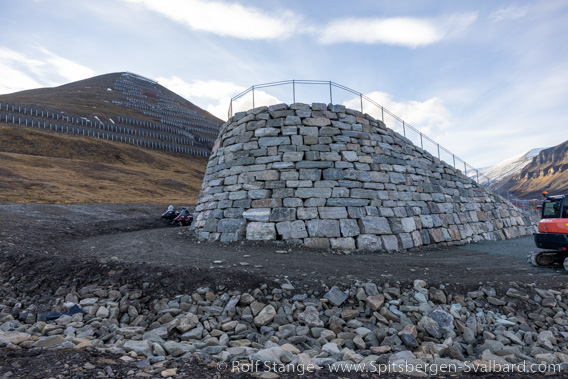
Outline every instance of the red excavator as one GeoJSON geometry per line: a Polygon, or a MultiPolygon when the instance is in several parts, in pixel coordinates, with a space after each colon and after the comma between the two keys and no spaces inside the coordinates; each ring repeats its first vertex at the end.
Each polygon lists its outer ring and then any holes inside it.
{"type": "Polygon", "coordinates": [[[537,247],[544,250],[531,252],[528,257],[528,261],[535,266],[544,267],[563,267],[568,272],[568,195],[549,196],[547,192],[543,192],[544,199],[541,210],[542,214],[538,227],[538,232],[534,234],[535,243],[537,247]]]}

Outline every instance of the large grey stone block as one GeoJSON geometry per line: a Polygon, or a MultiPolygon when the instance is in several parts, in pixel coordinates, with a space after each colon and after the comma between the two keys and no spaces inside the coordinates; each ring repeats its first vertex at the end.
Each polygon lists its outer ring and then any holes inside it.
{"type": "Polygon", "coordinates": [[[351,162],[358,161],[358,156],[356,152],[354,151],[342,151],[341,154],[344,160],[351,162]]]}
{"type": "Polygon", "coordinates": [[[255,137],[267,137],[276,136],[280,133],[280,129],[271,127],[265,127],[267,128],[263,128],[255,130],[254,133],[255,137]]]}
{"type": "Polygon", "coordinates": [[[291,235],[291,225],[290,221],[286,221],[284,222],[280,222],[276,223],[276,230],[278,234],[283,240],[287,240],[292,238],[291,235]]]}
{"type": "Polygon", "coordinates": [[[247,240],[276,240],[276,234],[275,223],[251,222],[246,226],[246,236],[247,240]]]}
{"type": "Polygon", "coordinates": [[[251,221],[262,222],[268,222],[270,217],[271,209],[269,208],[254,208],[246,210],[242,214],[243,218],[244,218],[251,221]]]}
{"type": "Polygon", "coordinates": [[[330,238],[330,244],[332,249],[336,249],[346,251],[351,251],[356,249],[355,239],[351,237],[346,237],[342,238],[330,238]]]}
{"type": "Polygon", "coordinates": [[[318,216],[318,211],[316,207],[309,207],[305,208],[299,207],[297,210],[297,218],[301,220],[305,220],[316,219],[318,216]]]}
{"type": "Polygon", "coordinates": [[[351,189],[351,197],[354,198],[371,199],[375,199],[379,196],[378,195],[377,191],[373,190],[358,188],[355,188],[351,189]]]}
{"type": "Polygon", "coordinates": [[[286,207],[301,207],[303,206],[303,202],[301,199],[295,198],[284,198],[283,201],[283,206],[286,207]]]}
{"type": "Polygon", "coordinates": [[[318,181],[321,179],[321,175],[322,169],[312,168],[310,169],[300,169],[299,172],[299,178],[297,179],[303,180],[307,180],[318,181]]]}
{"type": "Polygon", "coordinates": [[[299,198],[329,198],[331,197],[332,189],[330,188],[298,188],[295,192],[295,196],[299,198]]]}
{"type": "Polygon", "coordinates": [[[343,219],[348,217],[347,211],[345,207],[319,207],[318,210],[321,219],[343,219]]]}
{"type": "Polygon", "coordinates": [[[304,246],[309,248],[322,249],[329,248],[330,245],[329,238],[311,237],[309,238],[305,238],[304,241],[304,246]]]}
{"type": "Polygon", "coordinates": [[[357,249],[364,251],[378,251],[382,250],[383,246],[381,237],[373,234],[362,234],[357,237],[357,249]]]}
{"type": "Polygon", "coordinates": [[[304,207],[322,207],[326,205],[326,198],[309,198],[304,201],[304,207]]]}
{"type": "Polygon", "coordinates": [[[283,154],[282,161],[285,162],[295,162],[302,161],[302,160],[304,156],[304,152],[286,152],[284,153],[283,154]]]}
{"type": "Polygon", "coordinates": [[[306,223],[308,232],[311,237],[339,237],[341,236],[339,224],[339,220],[307,220],[306,223]]]}
{"type": "Polygon", "coordinates": [[[222,233],[231,232],[238,232],[244,230],[244,227],[246,223],[246,220],[242,219],[232,219],[226,218],[220,220],[217,226],[217,231],[222,233]]]}
{"type": "Polygon", "coordinates": [[[342,236],[347,237],[351,237],[356,236],[360,234],[360,229],[358,224],[356,220],[344,218],[340,220],[340,227],[342,236]]]}
{"type": "Polygon", "coordinates": [[[275,180],[279,180],[280,178],[280,172],[276,170],[265,170],[257,172],[256,171],[255,176],[256,180],[269,181],[275,180]]]}
{"type": "Polygon", "coordinates": [[[308,161],[304,161],[296,162],[295,166],[297,169],[310,168],[331,168],[335,165],[333,161],[308,161]]]}
{"type": "Polygon", "coordinates": [[[258,142],[260,147],[266,147],[283,145],[292,143],[291,142],[289,136],[284,136],[280,137],[263,137],[259,138],[258,142]]]}
{"type": "Polygon", "coordinates": [[[381,236],[385,250],[390,251],[398,251],[399,249],[399,244],[396,235],[385,235],[381,236]]]}
{"type": "Polygon", "coordinates": [[[308,237],[308,234],[304,221],[298,220],[290,223],[291,234],[291,238],[297,239],[300,238],[304,238],[308,237]]]}
{"type": "Polygon", "coordinates": [[[296,208],[273,208],[271,213],[270,216],[269,221],[273,222],[294,221],[296,218],[296,208]]]}
{"type": "Polygon", "coordinates": [[[248,197],[251,199],[263,199],[270,198],[272,193],[272,191],[271,190],[261,189],[256,189],[254,190],[249,190],[248,193],[248,197]]]}
{"type": "Polygon", "coordinates": [[[307,126],[326,126],[331,125],[331,120],[327,118],[304,118],[302,121],[303,124],[307,126]]]}
{"type": "Polygon", "coordinates": [[[323,169],[323,178],[326,180],[340,180],[344,178],[343,170],[341,169],[333,168],[323,169]]]}
{"type": "Polygon", "coordinates": [[[343,198],[329,198],[327,201],[327,205],[330,206],[340,206],[357,207],[366,206],[370,203],[370,199],[363,199],[343,198]]]}
{"type": "Polygon", "coordinates": [[[378,235],[387,234],[391,234],[392,232],[389,223],[386,218],[382,217],[370,216],[366,216],[358,219],[359,226],[362,234],[380,234],[378,235]]]}
{"type": "Polygon", "coordinates": [[[414,217],[409,217],[401,218],[393,217],[389,219],[390,226],[393,233],[408,233],[412,232],[416,229],[416,225],[414,217]]]}

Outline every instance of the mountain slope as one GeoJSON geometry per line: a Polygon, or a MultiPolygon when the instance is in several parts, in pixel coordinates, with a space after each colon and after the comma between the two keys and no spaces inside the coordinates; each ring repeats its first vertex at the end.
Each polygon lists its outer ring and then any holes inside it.
{"type": "Polygon", "coordinates": [[[480,170],[479,177],[479,182],[485,185],[489,185],[490,187],[497,182],[508,176],[518,173],[528,164],[529,164],[536,155],[546,148],[536,148],[514,157],[505,160],[493,166],[486,168],[480,170]]]}
{"type": "Polygon", "coordinates": [[[540,151],[521,171],[507,177],[495,184],[493,189],[501,189],[506,190],[518,196],[528,198],[535,197],[539,197],[542,191],[546,190],[551,194],[559,194],[568,193],[568,140],[556,146],[540,151]]]}
{"type": "Polygon", "coordinates": [[[199,157],[186,158],[117,143],[82,137],[74,137],[30,129],[13,127],[0,124],[0,203],[76,203],[95,202],[165,204],[188,205],[196,202],[207,160],[199,157]]]}
{"type": "Polygon", "coordinates": [[[0,122],[14,125],[38,128],[48,131],[99,138],[111,141],[127,143],[148,149],[161,150],[192,155],[207,156],[217,136],[222,121],[156,82],[133,73],[123,72],[103,75],[52,88],[45,88],[23,91],[11,94],[0,95],[0,122]]]}

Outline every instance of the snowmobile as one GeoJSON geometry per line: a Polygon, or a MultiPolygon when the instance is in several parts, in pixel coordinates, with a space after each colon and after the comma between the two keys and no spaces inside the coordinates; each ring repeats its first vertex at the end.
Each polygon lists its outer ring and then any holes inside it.
{"type": "Polygon", "coordinates": [[[186,208],[182,208],[182,209],[179,214],[176,218],[174,218],[173,222],[178,224],[180,226],[186,226],[191,224],[193,220],[193,217],[191,213],[186,208]]]}
{"type": "Polygon", "coordinates": [[[568,272],[568,195],[549,196],[545,191],[543,194],[544,198],[541,209],[541,219],[538,225],[538,232],[534,234],[534,238],[536,246],[543,250],[531,252],[528,256],[528,261],[535,266],[542,267],[563,267],[568,272]]]}
{"type": "Polygon", "coordinates": [[[173,205],[169,205],[169,206],[166,212],[161,215],[161,219],[168,220],[171,222],[169,223],[173,223],[173,220],[181,213],[179,212],[174,210],[174,209],[173,205]]]}

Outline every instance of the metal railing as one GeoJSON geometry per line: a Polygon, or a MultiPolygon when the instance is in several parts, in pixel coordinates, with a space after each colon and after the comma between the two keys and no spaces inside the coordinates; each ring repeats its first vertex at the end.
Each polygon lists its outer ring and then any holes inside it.
{"type": "MultiPolygon", "coordinates": [[[[295,103],[297,96],[296,87],[304,85],[316,85],[329,87],[329,103],[333,104],[334,93],[332,89],[336,88],[343,92],[352,94],[359,98],[360,111],[365,114],[364,102],[369,103],[372,110],[380,110],[380,119],[391,129],[397,131],[417,146],[457,169],[463,165],[464,174],[467,175],[469,169],[475,171],[476,182],[479,182],[479,171],[429,137],[425,135],[417,129],[367,96],[357,91],[331,81],[303,80],[287,80],[254,85],[245,90],[232,98],[229,106],[228,115],[229,118],[233,116],[234,109],[233,108],[236,101],[244,98],[247,94],[251,93],[252,97],[252,109],[257,106],[258,101],[255,97],[255,90],[272,87],[291,85],[292,89],[292,103],[295,103]]],[[[327,89],[326,91],[326,101],[327,99],[327,89]]]]}

